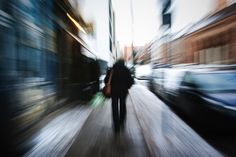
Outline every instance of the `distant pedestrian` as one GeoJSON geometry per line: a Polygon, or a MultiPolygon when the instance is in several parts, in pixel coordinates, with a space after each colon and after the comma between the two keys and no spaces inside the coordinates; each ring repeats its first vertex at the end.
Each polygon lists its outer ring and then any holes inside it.
{"type": "Polygon", "coordinates": [[[133,79],[129,70],[125,65],[124,61],[125,60],[121,59],[117,61],[110,70],[109,69],[105,78],[104,82],[107,83],[109,79],[109,77],[112,71],[111,84],[111,91],[112,105],[112,109],[113,123],[114,129],[116,133],[120,131],[120,129],[123,129],[125,124],[126,116],[126,98],[128,93],[128,89],[134,84],[134,79],[133,79]]]}

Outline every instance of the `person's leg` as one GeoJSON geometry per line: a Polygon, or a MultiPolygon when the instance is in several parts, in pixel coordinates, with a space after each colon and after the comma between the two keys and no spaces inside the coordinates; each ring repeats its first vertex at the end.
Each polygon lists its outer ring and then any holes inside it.
{"type": "Polygon", "coordinates": [[[124,127],[124,126],[126,118],[126,95],[122,95],[124,96],[120,97],[120,125],[123,129],[124,127]]]}
{"type": "Polygon", "coordinates": [[[112,97],[112,109],[113,123],[115,131],[116,132],[118,132],[120,128],[119,123],[119,119],[118,104],[118,97],[112,97]]]}

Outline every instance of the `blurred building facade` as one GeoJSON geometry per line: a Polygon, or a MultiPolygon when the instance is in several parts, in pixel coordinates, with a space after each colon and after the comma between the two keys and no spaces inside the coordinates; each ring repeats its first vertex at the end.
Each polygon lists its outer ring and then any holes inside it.
{"type": "Polygon", "coordinates": [[[206,64],[235,64],[236,62],[235,48],[236,38],[236,24],[235,20],[236,16],[236,8],[235,1],[218,1],[218,9],[213,13],[199,21],[195,23],[176,33],[172,34],[168,37],[164,36],[160,39],[153,42],[151,50],[152,56],[152,62],[155,64],[179,64],[183,63],[206,64]]]}
{"type": "Polygon", "coordinates": [[[236,2],[235,0],[217,0],[216,3],[216,7],[215,12],[217,12],[221,10],[221,9],[225,9],[224,8],[229,6],[236,2]]]}
{"type": "Polygon", "coordinates": [[[116,34],[115,29],[116,31],[115,24],[115,14],[112,0],[109,0],[109,48],[111,54],[113,54],[109,56],[113,57],[110,59],[114,62],[118,57],[119,59],[119,55],[117,51],[117,47],[116,34]]]}
{"type": "Polygon", "coordinates": [[[79,7],[84,18],[87,23],[91,23],[93,31],[93,33],[88,36],[87,35],[82,38],[88,43],[88,44],[94,52],[97,57],[98,58],[106,61],[111,65],[114,61],[114,59],[116,55],[116,51],[115,22],[115,12],[114,12],[112,0],[100,0],[95,3],[93,0],[79,0],[78,3],[80,4],[79,7]]]}
{"type": "Polygon", "coordinates": [[[124,50],[124,58],[126,62],[130,62],[132,60],[132,56],[133,50],[131,47],[132,46],[125,46],[123,52],[124,50]]]}
{"type": "Polygon", "coordinates": [[[70,102],[75,100],[89,100],[93,94],[98,91],[98,87],[99,83],[97,62],[92,58],[86,57],[83,53],[84,49],[92,53],[85,41],[81,38],[80,34],[87,35],[87,24],[82,17],[79,12],[75,7],[80,4],[75,3],[75,6],[70,3],[66,0],[46,0],[36,1],[32,0],[22,1],[8,0],[10,1],[0,1],[0,67],[0,100],[1,104],[0,117],[0,123],[3,127],[0,131],[1,146],[5,146],[0,150],[7,151],[1,154],[10,153],[5,156],[16,156],[16,150],[22,139],[19,138],[21,133],[31,126],[35,124],[43,117],[49,113],[70,102]]]}

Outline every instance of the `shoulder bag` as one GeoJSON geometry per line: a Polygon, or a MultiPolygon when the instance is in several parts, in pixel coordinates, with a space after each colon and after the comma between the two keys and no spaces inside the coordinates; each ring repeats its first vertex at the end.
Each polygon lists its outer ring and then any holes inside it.
{"type": "Polygon", "coordinates": [[[111,81],[113,73],[113,70],[110,71],[112,72],[110,72],[108,81],[105,85],[102,91],[105,97],[110,98],[111,96],[111,81]]]}

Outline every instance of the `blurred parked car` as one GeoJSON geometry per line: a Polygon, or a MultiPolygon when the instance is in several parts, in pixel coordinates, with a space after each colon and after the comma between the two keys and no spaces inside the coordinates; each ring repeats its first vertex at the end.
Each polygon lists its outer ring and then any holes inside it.
{"type": "Polygon", "coordinates": [[[145,64],[147,65],[136,65],[135,68],[135,76],[137,79],[144,80],[149,80],[151,75],[152,69],[150,64],[145,64]]]}
{"type": "Polygon", "coordinates": [[[180,87],[182,81],[188,69],[184,68],[172,68],[170,69],[166,69],[164,72],[164,76],[163,93],[163,97],[166,101],[170,103],[174,103],[176,102],[176,98],[178,98],[178,91],[180,87]]]}
{"type": "Polygon", "coordinates": [[[149,89],[153,92],[157,94],[159,95],[157,96],[163,97],[164,89],[164,72],[166,68],[159,68],[157,69],[153,69],[149,82],[149,89]]]}
{"type": "Polygon", "coordinates": [[[170,68],[164,68],[154,69],[152,75],[150,82],[150,88],[164,100],[167,104],[176,109],[180,111],[185,115],[195,122],[199,124],[208,126],[214,128],[223,128],[225,127],[236,128],[236,71],[233,66],[229,67],[224,66],[219,68],[219,66],[209,66],[205,67],[201,65],[202,66],[193,66],[170,68]]]}
{"type": "Polygon", "coordinates": [[[106,74],[102,74],[101,76],[100,74],[99,81],[99,89],[101,90],[105,85],[104,81],[106,74]]]}
{"type": "Polygon", "coordinates": [[[228,124],[235,127],[236,117],[236,70],[193,70],[185,73],[185,75],[182,80],[176,96],[172,103],[176,104],[176,106],[182,110],[185,114],[193,118],[196,122],[213,126],[219,128],[225,127],[227,123],[228,124]]]}
{"type": "Polygon", "coordinates": [[[188,69],[184,68],[159,68],[153,70],[151,79],[150,80],[150,89],[155,93],[166,101],[170,102],[174,102],[176,100],[174,100],[177,95],[178,89],[179,87],[185,72],[188,69]]]}

